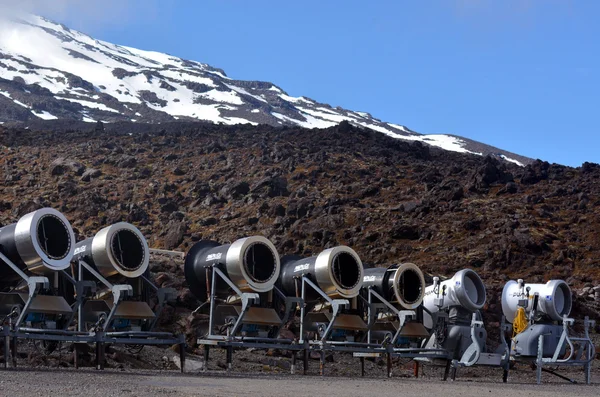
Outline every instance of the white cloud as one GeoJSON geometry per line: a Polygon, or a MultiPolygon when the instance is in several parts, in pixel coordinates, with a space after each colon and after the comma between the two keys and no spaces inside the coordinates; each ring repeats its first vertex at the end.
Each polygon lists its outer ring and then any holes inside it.
{"type": "Polygon", "coordinates": [[[62,22],[68,22],[69,26],[76,29],[93,28],[123,23],[132,18],[143,18],[152,17],[153,11],[158,0],[0,0],[0,18],[5,17],[13,18],[25,14],[35,14],[47,17],[62,22]]]}

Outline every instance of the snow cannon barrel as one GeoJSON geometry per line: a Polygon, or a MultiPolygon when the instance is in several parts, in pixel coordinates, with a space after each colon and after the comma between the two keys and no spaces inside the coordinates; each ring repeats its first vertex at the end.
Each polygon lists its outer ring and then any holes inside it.
{"type": "MultiPolygon", "coordinates": [[[[203,240],[195,244],[187,253],[184,266],[185,276],[191,292],[201,301],[208,299],[213,277],[212,267],[217,267],[243,292],[255,292],[262,293],[272,290],[281,270],[278,252],[272,242],[261,236],[254,236],[240,239],[230,244],[223,245],[213,241],[203,240]]],[[[219,276],[215,281],[215,295],[225,297],[232,295],[231,287],[219,276]]]]}
{"type": "MultiPolygon", "coordinates": [[[[363,284],[363,267],[361,259],[355,251],[345,246],[339,246],[322,251],[316,256],[305,258],[299,256],[289,255],[282,258],[282,269],[278,284],[284,294],[288,296],[299,296],[302,287],[300,278],[303,274],[314,283],[328,296],[332,298],[352,298],[357,296],[363,284]]],[[[317,300],[321,297],[313,288],[306,286],[305,293],[305,298],[308,302],[317,300]]]]}
{"type": "MultiPolygon", "coordinates": [[[[51,208],[43,208],[22,216],[16,223],[0,228],[0,251],[17,266],[22,270],[40,275],[44,275],[52,272],[66,269],[69,265],[74,253],[75,238],[73,230],[69,222],[63,214],[51,208]]],[[[12,278],[11,270],[6,266],[0,266],[0,280],[6,276],[12,278]]]]}
{"type": "Polygon", "coordinates": [[[559,321],[565,316],[569,316],[572,305],[572,296],[571,289],[565,281],[561,280],[551,280],[544,284],[525,284],[522,279],[517,281],[511,280],[505,284],[502,294],[502,307],[503,313],[508,322],[513,322],[520,303],[522,304],[526,312],[529,313],[534,309],[534,298],[535,294],[539,295],[536,311],[544,314],[554,321],[559,321]]]}
{"type": "Polygon", "coordinates": [[[413,310],[419,307],[423,301],[425,290],[425,282],[423,274],[419,267],[411,263],[395,264],[387,268],[370,268],[364,269],[363,286],[363,290],[371,288],[378,293],[384,298],[390,302],[399,304],[404,309],[409,310],[413,310]]]}
{"type": "Polygon", "coordinates": [[[464,269],[459,271],[451,278],[439,283],[439,297],[437,295],[434,290],[435,286],[431,285],[425,289],[425,295],[423,301],[423,305],[429,312],[434,313],[447,308],[458,306],[470,312],[475,312],[483,307],[486,301],[486,289],[484,284],[478,274],[474,271],[470,269],[464,269]],[[436,304],[436,298],[442,298],[441,305],[436,304]]]}
{"type": "Polygon", "coordinates": [[[74,260],[82,260],[93,266],[105,277],[110,277],[116,275],[120,275],[129,278],[136,278],[145,273],[149,265],[149,248],[146,240],[140,231],[134,226],[128,223],[120,222],[104,228],[99,231],[95,236],[77,243],[75,250],[74,260]]]}

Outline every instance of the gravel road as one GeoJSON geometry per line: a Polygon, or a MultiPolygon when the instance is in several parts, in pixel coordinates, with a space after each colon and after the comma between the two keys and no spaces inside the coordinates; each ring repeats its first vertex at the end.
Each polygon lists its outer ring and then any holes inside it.
{"type": "Polygon", "coordinates": [[[56,397],[77,396],[93,397],[98,396],[141,396],[146,397],[171,395],[186,396],[316,396],[341,397],[375,395],[383,397],[388,396],[480,396],[502,394],[513,397],[522,396],[566,397],[571,396],[598,396],[600,388],[597,383],[591,386],[562,383],[546,383],[539,386],[534,384],[534,377],[524,383],[519,380],[508,384],[494,383],[478,380],[467,380],[463,378],[454,382],[443,382],[438,380],[409,378],[375,379],[364,378],[280,376],[273,375],[247,376],[216,374],[184,375],[171,371],[140,371],[132,372],[81,370],[21,370],[0,370],[0,395],[13,397],[26,396],[52,395],[56,397]]]}

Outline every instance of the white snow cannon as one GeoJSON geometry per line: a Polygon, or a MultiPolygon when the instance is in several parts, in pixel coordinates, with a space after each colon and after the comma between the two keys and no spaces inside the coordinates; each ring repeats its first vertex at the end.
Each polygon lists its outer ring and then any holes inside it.
{"type": "MultiPolygon", "coordinates": [[[[512,324],[513,332],[510,353],[515,360],[533,361],[536,367],[538,385],[541,381],[543,366],[547,365],[555,367],[566,366],[581,366],[584,371],[586,383],[591,383],[591,363],[596,354],[594,345],[589,336],[589,329],[595,327],[595,321],[586,317],[583,323],[583,336],[571,337],[569,329],[574,323],[574,319],[568,317],[571,311],[572,303],[572,291],[564,280],[551,280],[544,284],[526,284],[523,279],[509,281],[503,288],[501,303],[504,316],[512,324]]],[[[553,374],[557,375],[555,371],[547,371],[553,374]]]]}
{"type": "MultiPolygon", "coordinates": [[[[451,278],[441,282],[435,276],[434,284],[426,288],[424,301],[423,325],[432,333],[425,347],[432,348],[442,348],[448,351],[454,359],[463,360],[465,352],[472,346],[478,346],[480,352],[485,350],[487,335],[480,316],[479,311],[486,303],[486,289],[479,275],[471,269],[464,269],[459,271],[451,278]]],[[[479,354],[473,354],[473,363],[478,360],[479,354]]]]}
{"type": "Polygon", "coordinates": [[[545,314],[550,320],[559,321],[570,314],[572,304],[571,291],[568,285],[562,280],[551,280],[544,284],[525,284],[522,279],[517,281],[511,280],[503,288],[501,304],[504,316],[508,322],[513,323],[519,307],[523,307],[524,311],[528,316],[534,309],[539,314],[545,314]],[[534,307],[536,293],[538,296],[537,303],[537,307],[534,307]]]}
{"type": "Polygon", "coordinates": [[[485,305],[486,299],[486,291],[485,286],[477,273],[470,269],[463,269],[458,272],[451,278],[441,282],[434,281],[434,284],[426,288],[423,303],[426,310],[424,314],[424,324],[428,329],[433,327],[431,316],[426,311],[433,314],[445,309],[458,308],[471,314],[479,310],[485,305]]]}

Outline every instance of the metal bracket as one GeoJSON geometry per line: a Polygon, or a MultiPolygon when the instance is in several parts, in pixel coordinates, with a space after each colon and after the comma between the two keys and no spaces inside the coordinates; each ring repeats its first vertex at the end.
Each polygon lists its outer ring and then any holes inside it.
{"type": "Polygon", "coordinates": [[[278,287],[274,285],[273,290],[285,301],[284,317],[282,318],[281,325],[277,331],[278,336],[282,328],[289,320],[291,314],[294,307],[299,307],[304,306],[304,299],[300,297],[289,297],[284,295],[278,287]]]}
{"type": "Polygon", "coordinates": [[[26,317],[33,300],[40,290],[41,289],[49,289],[49,281],[47,277],[42,277],[38,276],[30,277],[24,272],[6,256],[0,251],[0,259],[16,273],[22,279],[27,282],[28,288],[28,298],[17,320],[14,324],[14,329],[18,328],[26,317]]]}
{"type": "Polygon", "coordinates": [[[478,339],[476,336],[476,330],[483,327],[483,321],[477,320],[477,314],[473,313],[470,328],[471,326],[471,344],[465,351],[457,364],[467,367],[472,366],[477,363],[482,352],[483,348],[480,344],[478,339]]]}
{"type": "Polygon", "coordinates": [[[41,289],[49,289],[49,282],[48,278],[44,277],[28,277],[27,281],[28,287],[28,298],[17,320],[14,325],[15,329],[19,328],[21,324],[24,320],[28,314],[29,309],[34,299],[40,290],[41,289]]]}
{"type": "Polygon", "coordinates": [[[416,318],[416,312],[411,310],[399,310],[372,288],[368,288],[368,318],[369,320],[367,336],[367,342],[371,344],[371,330],[376,320],[377,313],[373,313],[372,309],[374,305],[372,299],[374,297],[380,301],[391,313],[398,317],[399,325],[397,331],[389,342],[393,347],[396,343],[397,339],[398,339],[403,328],[407,321],[416,318]]]}
{"type": "Polygon", "coordinates": [[[118,307],[121,302],[122,302],[124,298],[129,297],[133,295],[133,286],[125,284],[123,285],[113,285],[111,290],[113,297],[113,305],[105,322],[103,327],[103,331],[107,331],[107,329],[111,323],[118,307]]]}
{"type": "Polygon", "coordinates": [[[564,316],[562,320],[562,331],[561,336],[552,357],[543,358],[544,334],[540,335],[538,341],[538,350],[535,363],[537,367],[536,375],[538,384],[541,383],[541,376],[542,372],[549,372],[564,379],[566,378],[543,367],[546,363],[559,366],[580,366],[584,368],[585,380],[588,385],[591,381],[591,363],[594,359],[596,353],[594,344],[589,336],[589,327],[595,326],[595,321],[585,317],[584,322],[584,337],[571,337],[569,334],[569,327],[574,324],[574,319],[564,316]],[[569,355],[565,358],[559,359],[562,348],[566,343],[568,345],[569,355]],[[573,342],[577,342],[579,346],[576,350],[573,342]],[[585,351],[585,357],[582,355],[585,351]]]}
{"type": "MultiPolygon", "coordinates": [[[[332,306],[332,317],[321,338],[321,342],[325,342],[333,329],[333,325],[339,313],[341,307],[351,305],[348,299],[332,299],[326,294],[314,283],[304,275],[300,276],[302,281],[301,294],[302,299],[305,300],[306,292],[306,285],[310,286],[314,290],[326,301],[332,306]]],[[[299,342],[300,344],[304,343],[304,321],[306,308],[304,304],[301,306],[300,323],[300,338],[299,342]]]]}
{"type": "Polygon", "coordinates": [[[233,339],[238,330],[241,326],[243,318],[249,309],[251,304],[258,303],[260,299],[258,293],[244,293],[217,267],[213,265],[211,267],[213,274],[211,281],[210,301],[209,330],[208,337],[218,337],[217,335],[213,335],[213,323],[216,295],[215,297],[216,275],[228,284],[230,288],[234,291],[236,295],[240,297],[242,305],[242,310],[236,322],[228,331],[228,338],[233,339]]]}
{"type": "Polygon", "coordinates": [[[79,275],[80,281],[83,281],[83,274],[82,270],[84,269],[91,273],[94,277],[104,284],[107,288],[112,289],[113,285],[104,277],[86,262],[81,259],[78,261],[79,265],[79,275]]]}
{"type": "Polygon", "coordinates": [[[64,278],[65,278],[74,286],[76,295],[76,301],[71,305],[72,313],[69,319],[62,328],[66,330],[71,323],[72,323],[75,316],[80,310],[86,298],[88,298],[94,294],[97,290],[97,286],[95,282],[90,280],[83,280],[77,281],[70,275],[65,271],[61,270],[60,272],[64,278]]]}
{"type": "Polygon", "coordinates": [[[152,322],[148,325],[148,329],[145,331],[151,331],[155,326],[164,307],[168,302],[174,302],[177,298],[177,291],[173,288],[158,288],[153,282],[143,275],[139,278],[154,291],[155,291],[157,296],[158,302],[155,308],[154,312],[155,316],[152,322]]]}

